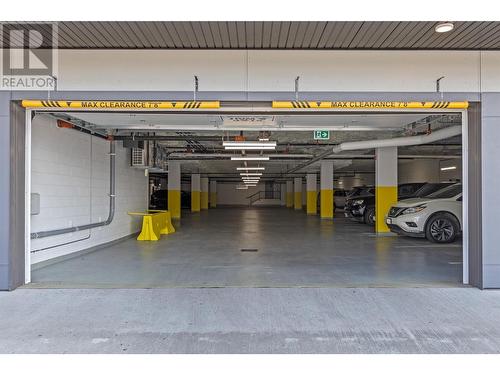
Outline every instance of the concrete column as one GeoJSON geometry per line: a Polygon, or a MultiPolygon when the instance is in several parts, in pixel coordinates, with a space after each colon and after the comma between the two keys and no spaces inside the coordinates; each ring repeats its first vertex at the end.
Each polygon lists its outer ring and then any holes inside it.
{"type": "Polygon", "coordinates": [[[211,208],[216,208],[217,202],[217,181],[215,180],[210,180],[210,200],[209,198],[211,208]]]}
{"type": "Polygon", "coordinates": [[[297,210],[301,210],[302,208],[302,179],[301,177],[298,177],[294,178],[294,209],[297,210]]]}
{"type": "Polygon", "coordinates": [[[201,209],[208,209],[209,203],[209,179],[205,177],[201,179],[201,195],[200,197],[201,209]]]}
{"type": "Polygon", "coordinates": [[[333,161],[329,160],[322,160],[320,164],[320,215],[322,219],[332,219],[334,215],[333,204],[333,161]]]}
{"type": "Polygon", "coordinates": [[[280,183],[280,201],[281,201],[280,205],[282,206],[286,206],[286,184],[282,183],[281,185],[280,183]]]}
{"type": "Polygon", "coordinates": [[[291,180],[286,182],[286,206],[287,208],[291,208],[293,207],[294,197],[293,180],[292,182],[291,180]]]}
{"type": "Polygon", "coordinates": [[[168,178],[168,209],[170,212],[172,218],[177,219],[181,218],[181,166],[179,161],[169,161],[168,164],[168,171],[169,169],[168,178]]]}
{"type": "Polygon", "coordinates": [[[194,212],[199,212],[200,210],[201,196],[201,183],[200,174],[192,174],[191,179],[191,211],[194,212]]]}
{"type": "Polygon", "coordinates": [[[306,179],[307,205],[306,203],[307,211],[307,215],[317,215],[317,175],[314,173],[308,173],[306,179]]]}
{"type": "Polygon", "coordinates": [[[385,233],[390,231],[385,221],[385,218],[391,206],[397,202],[398,198],[397,194],[398,176],[398,152],[397,147],[387,147],[383,148],[379,148],[375,150],[375,228],[377,233],[385,233]]]}

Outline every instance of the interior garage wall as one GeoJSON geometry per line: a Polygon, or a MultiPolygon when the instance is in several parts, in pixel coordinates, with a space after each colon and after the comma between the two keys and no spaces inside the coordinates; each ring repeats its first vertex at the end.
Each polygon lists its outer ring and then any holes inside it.
{"type": "Polygon", "coordinates": [[[222,206],[226,205],[231,206],[248,206],[249,202],[247,197],[261,190],[264,190],[264,185],[260,184],[255,187],[249,187],[248,190],[237,190],[236,186],[241,184],[233,183],[223,183],[219,181],[217,185],[217,206],[222,206]]]}
{"type": "MultiPolygon", "coordinates": [[[[37,115],[32,122],[32,148],[31,157],[32,169],[31,192],[40,194],[40,214],[31,216],[31,232],[61,228],[101,221],[107,218],[109,210],[109,142],[71,129],[61,129],[57,127],[56,120],[44,115],[37,115]]],[[[147,209],[148,180],[143,171],[129,167],[129,151],[116,142],[116,207],[114,219],[110,225],[80,232],[31,240],[31,262],[36,263],[82,250],[127,236],[140,230],[140,219],[129,216],[127,211],[142,211],[147,209]],[[73,242],[68,245],[62,245],[69,242],[73,242]]]]}
{"type": "Polygon", "coordinates": [[[398,163],[398,183],[427,182],[440,182],[440,171],[439,164],[438,160],[432,159],[424,159],[420,160],[400,160],[398,163]]]}

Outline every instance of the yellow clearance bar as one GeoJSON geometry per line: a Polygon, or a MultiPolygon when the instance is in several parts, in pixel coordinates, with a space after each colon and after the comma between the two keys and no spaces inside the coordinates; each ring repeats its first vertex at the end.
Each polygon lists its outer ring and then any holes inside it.
{"type": "Polygon", "coordinates": [[[106,109],[129,110],[144,110],[167,109],[185,110],[186,109],[209,109],[220,108],[220,101],[88,101],[48,100],[22,100],[22,106],[26,108],[54,108],[87,109],[106,109]]]}
{"type": "Polygon", "coordinates": [[[289,108],[334,109],[468,109],[468,101],[458,102],[436,101],[416,101],[410,102],[388,101],[273,101],[272,106],[274,108],[289,108]]]}

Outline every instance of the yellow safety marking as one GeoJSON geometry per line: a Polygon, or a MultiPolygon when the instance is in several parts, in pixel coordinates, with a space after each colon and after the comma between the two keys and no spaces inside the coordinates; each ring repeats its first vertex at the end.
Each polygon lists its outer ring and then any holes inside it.
{"type": "Polygon", "coordinates": [[[302,192],[294,192],[294,209],[297,210],[301,210],[302,208],[302,192]]]}
{"type": "Polygon", "coordinates": [[[171,222],[171,215],[169,211],[151,210],[146,213],[132,212],[127,213],[132,216],[142,216],[143,218],[142,228],[141,232],[137,238],[137,240],[142,241],[155,241],[159,240],[162,234],[167,234],[174,233],[175,229],[171,222]]]}
{"type": "Polygon", "coordinates": [[[215,192],[211,192],[210,195],[210,207],[212,208],[216,208],[217,202],[217,193],[215,192]]]}
{"type": "Polygon", "coordinates": [[[129,110],[148,110],[171,109],[181,110],[190,109],[209,109],[220,108],[220,101],[83,101],[61,100],[22,100],[22,106],[26,108],[60,108],[93,109],[106,109],[129,110]]]}
{"type": "Polygon", "coordinates": [[[375,231],[378,233],[386,233],[390,231],[386,224],[385,219],[391,207],[397,202],[398,198],[397,190],[397,186],[376,186],[375,191],[375,231]]]}
{"type": "Polygon", "coordinates": [[[168,208],[171,213],[172,218],[176,219],[180,219],[181,215],[181,192],[178,190],[168,190],[168,208]]]}
{"type": "Polygon", "coordinates": [[[286,207],[288,208],[292,208],[294,203],[294,197],[293,192],[287,192],[286,195],[286,207]]]}
{"type": "Polygon", "coordinates": [[[307,201],[306,211],[308,215],[316,215],[317,213],[317,192],[315,191],[307,191],[307,201]]]}
{"type": "Polygon", "coordinates": [[[200,210],[201,204],[200,206],[201,200],[201,195],[200,191],[192,191],[191,194],[191,211],[194,212],[199,212],[200,210]]]}
{"type": "Polygon", "coordinates": [[[208,209],[209,199],[209,194],[208,192],[202,191],[200,195],[201,210],[202,209],[208,209]]]}
{"type": "Polygon", "coordinates": [[[455,102],[443,101],[413,101],[409,102],[405,101],[273,101],[272,106],[274,108],[286,108],[299,109],[303,108],[318,109],[468,109],[468,101],[455,102]]]}
{"type": "Polygon", "coordinates": [[[334,214],[333,209],[333,190],[329,189],[322,189],[320,192],[320,214],[321,218],[329,219],[333,218],[334,214]]]}

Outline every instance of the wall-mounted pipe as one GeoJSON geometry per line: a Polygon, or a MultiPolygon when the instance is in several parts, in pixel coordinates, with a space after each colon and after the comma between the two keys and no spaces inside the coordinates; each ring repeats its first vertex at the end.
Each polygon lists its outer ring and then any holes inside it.
{"type": "Polygon", "coordinates": [[[86,230],[108,225],[113,221],[115,210],[115,168],[116,164],[115,143],[112,139],[110,142],[109,160],[110,166],[110,176],[109,199],[109,211],[108,218],[104,221],[78,226],[64,228],[52,230],[36,232],[30,234],[30,238],[33,239],[42,238],[52,236],[65,234],[79,231],[86,230]]]}
{"type": "Polygon", "coordinates": [[[420,145],[430,143],[444,139],[450,138],[461,134],[462,130],[462,126],[453,126],[434,131],[432,133],[415,136],[402,137],[394,138],[352,142],[345,142],[333,147],[332,153],[338,153],[344,151],[349,151],[375,148],[392,147],[396,146],[399,147],[420,145]]]}

